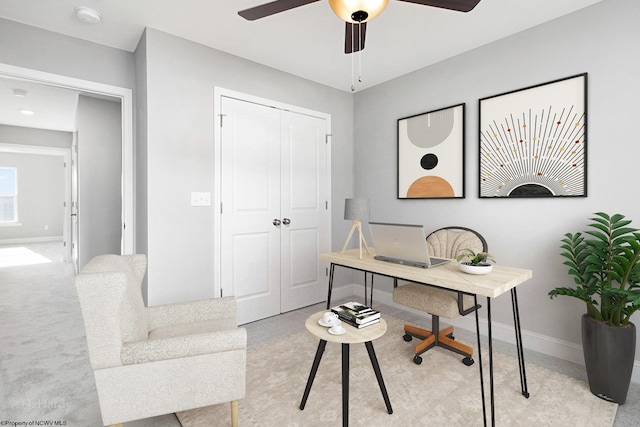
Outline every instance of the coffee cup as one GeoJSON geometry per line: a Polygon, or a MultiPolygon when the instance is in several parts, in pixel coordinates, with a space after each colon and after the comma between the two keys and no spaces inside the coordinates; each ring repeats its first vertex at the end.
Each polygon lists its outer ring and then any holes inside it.
{"type": "Polygon", "coordinates": [[[338,315],[336,313],[330,312],[325,312],[323,315],[323,320],[325,324],[335,324],[338,319],[338,315]]]}
{"type": "Polygon", "coordinates": [[[333,326],[329,329],[330,332],[334,334],[341,334],[345,332],[345,330],[343,326],[341,325],[341,321],[340,323],[333,326]]]}

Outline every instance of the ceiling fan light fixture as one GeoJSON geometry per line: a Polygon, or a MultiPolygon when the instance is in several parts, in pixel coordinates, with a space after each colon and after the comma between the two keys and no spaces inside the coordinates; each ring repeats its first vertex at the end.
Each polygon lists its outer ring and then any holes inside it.
{"type": "Polygon", "coordinates": [[[384,9],[388,3],[388,0],[329,0],[330,6],[335,14],[341,19],[346,22],[355,23],[362,23],[370,21],[379,15],[384,9]]]}

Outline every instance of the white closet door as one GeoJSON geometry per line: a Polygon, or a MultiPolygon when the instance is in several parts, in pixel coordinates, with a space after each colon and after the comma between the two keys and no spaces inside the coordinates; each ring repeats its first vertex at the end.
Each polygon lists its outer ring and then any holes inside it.
{"type": "Polygon", "coordinates": [[[224,295],[236,295],[238,324],[242,324],[323,301],[327,291],[327,277],[318,255],[330,250],[329,212],[328,208],[329,184],[325,119],[278,109],[222,96],[221,106],[223,117],[221,148],[222,181],[221,248],[221,277],[224,295]]]}
{"type": "Polygon", "coordinates": [[[283,220],[281,239],[281,311],[285,312],[325,300],[327,286],[325,270],[320,261],[319,254],[330,250],[327,201],[328,195],[326,126],[325,119],[284,111],[282,115],[281,154],[281,212],[283,220]]]}
{"type": "Polygon", "coordinates": [[[280,220],[280,112],[275,109],[229,98],[222,98],[223,117],[221,157],[222,171],[222,193],[221,276],[224,289],[232,288],[237,300],[238,323],[241,324],[280,313],[280,226],[274,225],[274,220],[280,220]]]}

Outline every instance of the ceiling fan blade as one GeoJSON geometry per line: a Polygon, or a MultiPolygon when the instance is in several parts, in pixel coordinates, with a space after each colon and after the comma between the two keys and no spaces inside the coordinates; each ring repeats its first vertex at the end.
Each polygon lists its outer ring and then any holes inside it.
{"type": "Polygon", "coordinates": [[[357,24],[346,22],[345,33],[345,54],[357,52],[364,49],[365,45],[366,28],[367,24],[366,22],[357,24]]]}
{"type": "Polygon", "coordinates": [[[398,0],[402,1],[422,5],[443,8],[456,11],[464,12],[468,12],[472,10],[481,0],[398,0]]]}
{"type": "Polygon", "coordinates": [[[242,17],[251,21],[269,16],[278,13],[302,6],[319,1],[321,0],[278,0],[264,4],[251,8],[240,11],[237,13],[242,17]]]}

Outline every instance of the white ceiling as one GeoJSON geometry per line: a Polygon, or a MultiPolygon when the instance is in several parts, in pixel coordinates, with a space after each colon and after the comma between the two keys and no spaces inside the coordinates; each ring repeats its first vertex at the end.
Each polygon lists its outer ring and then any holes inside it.
{"type": "Polygon", "coordinates": [[[270,0],[1,0],[0,17],[124,50],[133,52],[145,27],[149,27],[191,40],[341,90],[350,91],[352,76],[352,56],[357,70],[361,61],[362,83],[356,84],[356,90],[362,90],[588,6],[602,0],[483,0],[468,14],[392,0],[380,16],[368,23],[366,45],[360,56],[344,54],[344,22],[337,18],[324,0],[255,21],[247,21],[237,15],[237,11],[265,3],[270,0]],[[99,11],[103,18],[101,24],[91,25],[80,22],[74,15],[76,6],[86,6],[99,11]]]}
{"type": "Polygon", "coordinates": [[[78,92],[68,89],[21,80],[9,79],[0,77],[0,124],[63,131],[75,131],[75,123],[78,92]],[[14,89],[19,89],[27,91],[27,95],[23,97],[14,95],[14,89]],[[19,111],[23,109],[34,111],[35,115],[24,115],[19,111]]]}

